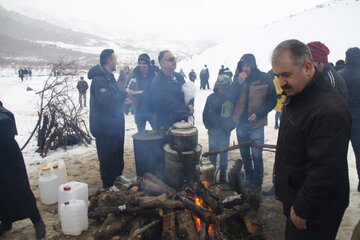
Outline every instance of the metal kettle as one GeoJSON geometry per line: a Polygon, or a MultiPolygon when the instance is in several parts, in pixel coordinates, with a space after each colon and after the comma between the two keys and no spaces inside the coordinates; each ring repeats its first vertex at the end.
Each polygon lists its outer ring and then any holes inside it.
{"type": "Polygon", "coordinates": [[[203,181],[212,182],[214,181],[215,168],[213,164],[205,157],[201,157],[201,159],[199,163],[196,167],[196,172],[200,181],[203,182],[203,181]]]}

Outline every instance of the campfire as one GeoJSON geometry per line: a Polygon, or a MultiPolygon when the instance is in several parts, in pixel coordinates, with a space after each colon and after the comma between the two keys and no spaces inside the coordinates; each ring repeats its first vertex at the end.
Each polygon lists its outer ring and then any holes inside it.
{"type": "Polygon", "coordinates": [[[244,239],[249,236],[260,234],[262,228],[255,216],[255,211],[249,203],[243,196],[248,194],[238,193],[235,185],[230,183],[216,184],[206,181],[197,181],[191,185],[185,183],[182,189],[176,190],[152,174],[147,173],[142,177],[138,177],[137,181],[124,191],[116,192],[100,191],[90,198],[89,217],[98,220],[101,224],[100,228],[93,233],[95,239],[184,239],[191,240],[204,239],[208,240],[217,239],[244,239]]]}

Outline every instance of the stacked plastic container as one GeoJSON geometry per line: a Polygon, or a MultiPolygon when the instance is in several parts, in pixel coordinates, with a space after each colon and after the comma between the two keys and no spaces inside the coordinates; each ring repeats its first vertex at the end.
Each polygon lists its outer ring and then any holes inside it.
{"type": "Polygon", "coordinates": [[[81,232],[87,230],[89,225],[88,220],[87,210],[88,208],[86,203],[82,200],[74,199],[70,199],[72,200],[66,201],[67,202],[61,204],[59,210],[62,230],[64,234],[69,235],[77,236],[81,234],[81,232]]]}
{"type": "Polygon", "coordinates": [[[58,191],[58,209],[59,217],[61,221],[62,230],[64,234],[77,236],[81,234],[81,232],[87,230],[88,226],[88,218],[87,214],[88,210],[88,184],[74,181],[70,181],[59,186],[58,191]]]}
{"type": "Polygon", "coordinates": [[[49,167],[43,167],[39,175],[38,181],[40,193],[40,198],[42,203],[48,205],[56,203],[58,200],[58,192],[57,190],[59,185],[59,181],[57,176],[53,173],[51,171],[49,167]]]}

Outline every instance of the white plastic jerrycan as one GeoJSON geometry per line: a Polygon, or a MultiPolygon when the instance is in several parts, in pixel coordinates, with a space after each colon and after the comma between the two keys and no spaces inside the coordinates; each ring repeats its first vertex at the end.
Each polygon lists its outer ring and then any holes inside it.
{"type": "Polygon", "coordinates": [[[58,200],[58,185],[59,185],[58,181],[58,177],[54,174],[51,171],[49,167],[43,167],[39,175],[38,181],[40,193],[41,202],[44,204],[48,204],[47,205],[56,203],[58,200]]]}
{"type": "Polygon", "coordinates": [[[57,161],[51,162],[46,165],[50,168],[51,168],[52,172],[59,178],[59,185],[63,184],[64,183],[68,182],[68,177],[66,168],[65,163],[63,160],[59,160],[57,161]]]}
{"type": "MultiPolygon", "coordinates": [[[[58,202],[59,210],[61,204],[72,199],[85,200],[83,201],[87,204],[85,205],[88,206],[88,185],[85,183],[75,181],[71,181],[60,185],[58,189],[58,202]]],[[[60,215],[60,211],[58,211],[59,213],[60,215]]]]}
{"type": "Polygon", "coordinates": [[[88,221],[87,208],[87,204],[85,204],[84,200],[73,199],[61,204],[60,207],[60,216],[62,230],[64,234],[69,235],[78,236],[82,233],[80,232],[87,230],[89,225],[88,221]]]}

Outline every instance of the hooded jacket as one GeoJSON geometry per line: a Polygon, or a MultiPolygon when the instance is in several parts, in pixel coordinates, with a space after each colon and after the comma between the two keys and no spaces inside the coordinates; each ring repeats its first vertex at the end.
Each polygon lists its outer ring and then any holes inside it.
{"type": "Polygon", "coordinates": [[[90,90],[90,130],[93,136],[96,137],[101,135],[106,136],[115,136],[124,133],[124,122],[123,103],[127,95],[125,91],[120,90],[113,74],[109,72],[99,65],[96,65],[89,70],[87,78],[92,79],[90,90]]]}
{"type": "Polygon", "coordinates": [[[288,96],[283,109],[277,144],[275,160],[275,190],[277,198],[283,203],[284,213],[288,218],[292,206],[298,216],[305,219],[314,218],[343,213],[349,202],[349,184],[347,158],[348,144],[350,136],[351,117],[344,100],[323,78],[317,70],[313,78],[303,91],[293,96],[288,96]]]}
{"type": "Polygon", "coordinates": [[[352,116],[353,117],[360,118],[360,64],[346,64],[344,68],[338,72],[342,76],[346,83],[348,88],[349,93],[348,102],[347,100],[352,116]]]}
{"type": "Polygon", "coordinates": [[[245,79],[244,83],[240,84],[235,78],[231,90],[233,99],[235,103],[235,106],[233,120],[237,125],[242,124],[249,124],[249,128],[254,129],[267,125],[267,115],[275,106],[277,101],[276,98],[276,93],[274,85],[270,78],[267,75],[256,68],[257,69],[252,70],[249,76],[245,79]],[[257,120],[252,122],[248,122],[248,117],[255,112],[257,120]]]}

